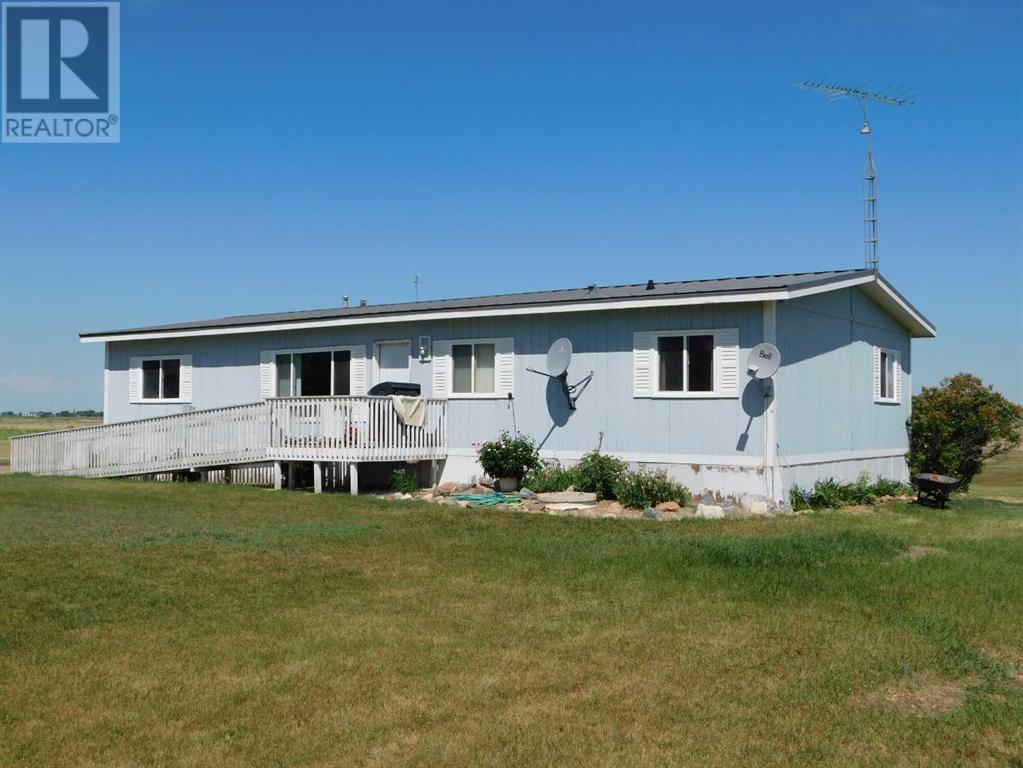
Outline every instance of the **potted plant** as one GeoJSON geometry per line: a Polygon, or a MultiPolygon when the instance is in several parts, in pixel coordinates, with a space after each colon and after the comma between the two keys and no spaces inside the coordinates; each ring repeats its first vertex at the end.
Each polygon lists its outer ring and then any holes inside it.
{"type": "Polygon", "coordinates": [[[476,448],[480,465],[489,476],[497,480],[499,491],[516,491],[522,478],[527,472],[539,469],[541,465],[537,449],[533,440],[526,436],[512,436],[505,430],[496,440],[477,443],[476,448]]]}

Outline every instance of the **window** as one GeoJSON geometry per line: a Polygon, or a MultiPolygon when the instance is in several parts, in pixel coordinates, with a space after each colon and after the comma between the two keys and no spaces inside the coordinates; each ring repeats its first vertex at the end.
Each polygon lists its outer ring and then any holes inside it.
{"type": "Polygon", "coordinates": [[[452,345],[452,392],[458,394],[495,394],[495,369],[496,345],[492,341],[482,343],[458,343],[452,345]]]}
{"type": "Polygon", "coordinates": [[[349,395],[351,390],[351,350],[318,350],[307,352],[286,352],[276,354],[274,361],[276,373],[276,394],[280,397],[301,397],[349,395]]]}
{"type": "Polygon", "coordinates": [[[874,347],[874,398],[876,402],[889,403],[901,403],[901,363],[899,351],[876,347],[874,347]]]}
{"type": "Polygon", "coordinates": [[[714,334],[700,334],[698,335],[662,335],[657,338],[658,372],[658,391],[667,393],[714,392],[714,334]]]}
{"type": "Polygon", "coordinates": [[[177,358],[166,358],[162,359],[146,359],[141,362],[142,386],[142,400],[176,400],[180,399],[181,360],[177,358]]]}

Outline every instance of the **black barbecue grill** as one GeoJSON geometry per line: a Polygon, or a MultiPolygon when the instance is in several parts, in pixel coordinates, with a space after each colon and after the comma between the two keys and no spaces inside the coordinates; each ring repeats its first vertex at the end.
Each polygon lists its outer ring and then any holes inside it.
{"type": "Polygon", "coordinates": [[[417,397],[421,396],[421,386],[417,383],[387,381],[376,384],[369,390],[368,395],[373,396],[384,396],[395,395],[417,397]]]}

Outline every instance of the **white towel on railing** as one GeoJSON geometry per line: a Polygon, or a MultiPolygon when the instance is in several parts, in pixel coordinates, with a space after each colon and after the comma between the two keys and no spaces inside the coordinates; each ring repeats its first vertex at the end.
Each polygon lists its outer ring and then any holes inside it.
{"type": "Polygon", "coordinates": [[[403,424],[408,426],[423,427],[426,418],[427,408],[427,400],[421,397],[390,395],[391,404],[399,419],[403,424]]]}

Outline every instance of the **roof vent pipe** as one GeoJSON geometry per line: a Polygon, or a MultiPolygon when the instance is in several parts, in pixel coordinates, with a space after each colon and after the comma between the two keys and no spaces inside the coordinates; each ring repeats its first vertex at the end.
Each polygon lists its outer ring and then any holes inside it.
{"type": "Polygon", "coordinates": [[[343,295],[343,308],[348,308],[349,306],[349,296],[347,295],[343,295]]]}
{"type": "Polygon", "coordinates": [[[652,290],[655,288],[655,284],[653,280],[649,279],[647,283],[646,288],[648,290],[652,290]]]}
{"type": "Polygon", "coordinates": [[[360,299],[360,307],[364,307],[367,306],[367,301],[365,298],[361,298],[363,299],[360,299]]]}

